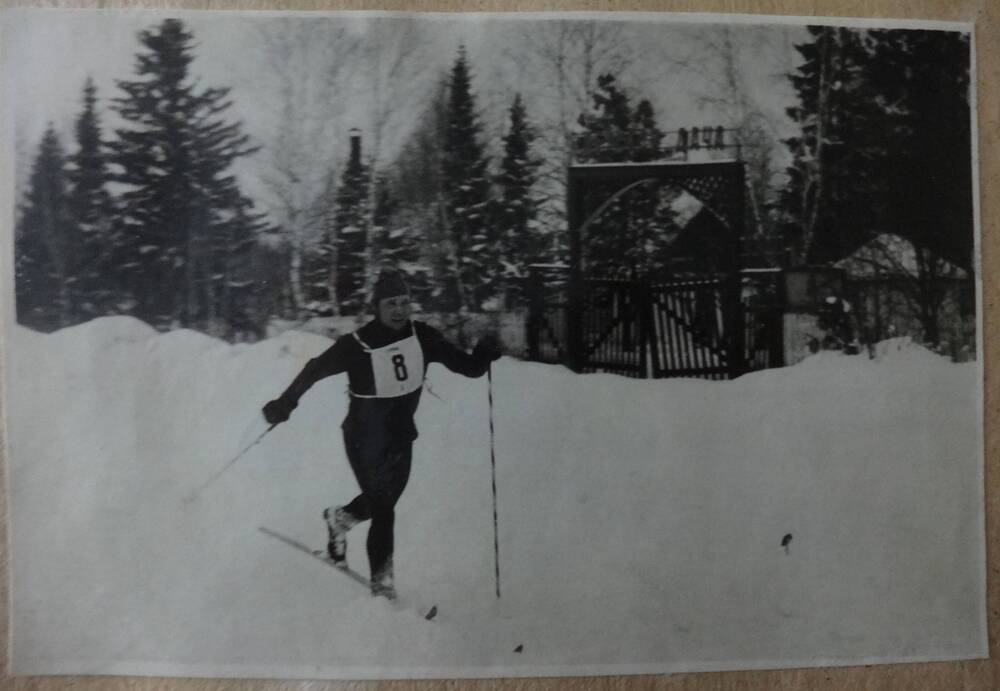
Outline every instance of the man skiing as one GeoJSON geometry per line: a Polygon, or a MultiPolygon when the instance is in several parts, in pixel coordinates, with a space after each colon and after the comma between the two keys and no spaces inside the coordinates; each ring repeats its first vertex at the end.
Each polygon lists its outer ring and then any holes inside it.
{"type": "Polygon", "coordinates": [[[354,332],[338,338],[330,348],[308,362],[281,396],[263,406],[264,417],[272,425],[287,421],[302,395],[317,381],[346,371],[349,385],[349,406],[342,430],[346,454],[361,491],[348,505],[326,508],[323,513],[328,532],[328,555],[335,564],[346,565],[346,532],[357,523],[371,519],[367,542],[372,595],[396,599],[393,578],[394,508],[407,483],[410,472],[412,445],[418,434],[413,417],[418,406],[427,365],[437,361],[452,371],[468,377],[480,377],[501,354],[498,340],[489,334],[480,339],[470,355],[448,342],[440,332],[427,324],[410,320],[411,305],[408,287],[401,273],[388,267],[381,272],[374,286],[372,304],[376,317],[354,332]]]}

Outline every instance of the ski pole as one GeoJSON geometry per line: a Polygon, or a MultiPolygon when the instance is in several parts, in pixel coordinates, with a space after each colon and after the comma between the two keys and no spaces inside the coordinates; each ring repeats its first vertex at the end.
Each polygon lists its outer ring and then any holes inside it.
{"type": "Polygon", "coordinates": [[[494,434],[492,376],[492,363],[488,368],[488,390],[489,412],[490,440],[492,487],[495,565],[496,595],[498,599],[501,597],[500,582],[499,551],[498,526],[497,497],[496,468],[494,434]]]}
{"type": "Polygon", "coordinates": [[[272,424],[253,441],[245,447],[237,454],[224,466],[194,491],[183,499],[183,504],[188,504],[196,500],[201,493],[210,485],[220,477],[252,448],[258,444],[267,434],[278,425],[272,424]]]}

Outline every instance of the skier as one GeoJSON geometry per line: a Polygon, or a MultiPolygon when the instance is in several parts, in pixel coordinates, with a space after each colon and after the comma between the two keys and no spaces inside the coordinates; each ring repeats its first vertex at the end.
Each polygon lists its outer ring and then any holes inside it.
{"type": "Polygon", "coordinates": [[[308,362],[280,397],[265,404],[262,414],[271,425],[287,421],[301,397],[314,383],[326,377],[347,372],[349,388],[349,409],[341,428],[347,457],[361,491],[350,503],[325,509],[322,514],[328,530],[328,555],[335,564],[346,565],[346,532],[359,522],[371,519],[367,542],[371,594],[393,600],[396,596],[393,579],[394,507],[406,485],[410,472],[412,445],[418,434],[413,418],[420,399],[426,368],[432,362],[439,362],[452,371],[468,377],[481,377],[501,354],[499,341],[492,334],[482,337],[470,355],[448,342],[440,332],[425,323],[411,320],[411,301],[407,285],[400,271],[386,267],[375,282],[372,301],[375,317],[355,332],[339,337],[329,349],[308,362]]]}

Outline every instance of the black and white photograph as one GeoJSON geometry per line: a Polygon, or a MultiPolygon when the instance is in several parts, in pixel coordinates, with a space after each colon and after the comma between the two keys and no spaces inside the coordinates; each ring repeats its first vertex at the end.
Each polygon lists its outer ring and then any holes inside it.
{"type": "Polygon", "coordinates": [[[982,305],[974,45],[971,23],[633,12],[446,13],[4,9],[0,11],[3,412],[8,507],[10,674],[302,679],[466,678],[632,674],[815,667],[987,658],[982,305]]]}

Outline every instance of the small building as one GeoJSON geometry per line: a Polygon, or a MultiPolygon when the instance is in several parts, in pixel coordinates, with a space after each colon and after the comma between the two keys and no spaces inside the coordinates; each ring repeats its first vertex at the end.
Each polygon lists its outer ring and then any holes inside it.
{"type": "Polygon", "coordinates": [[[909,240],[897,235],[886,233],[876,237],[833,266],[844,272],[848,293],[847,298],[853,305],[859,339],[864,343],[874,343],[891,337],[908,336],[927,345],[936,344],[957,358],[965,351],[975,348],[975,295],[974,282],[967,271],[928,250],[920,250],[909,240]]]}

